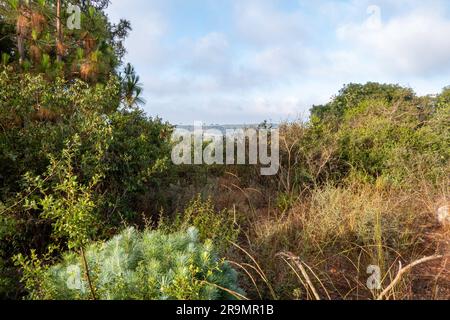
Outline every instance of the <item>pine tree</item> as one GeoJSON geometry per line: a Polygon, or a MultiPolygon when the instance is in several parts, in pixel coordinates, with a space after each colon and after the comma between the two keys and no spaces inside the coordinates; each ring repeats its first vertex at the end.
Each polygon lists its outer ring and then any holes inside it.
{"type": "MultiPolygon", "coordinates": [[[[230,267],[228,263],[218,258],[211,241],[200,243],[197,229],[191,228],[184,232],[166,234],[161,231],[146,231],[141,233],[130,227],[109,241],[90,245],[86,250],[86,260],[90,270],[92,282],[98,299],[105,300],[206,300],[242,298],[244,293],[237,285],[237,272],[230,267]]],[[[30,298],[37,299],[87,300],[92,298],[87,278],[83,276],[83,264],[78,254],[66,254],[62,262],[47,269],[43,272],[36,273],[31,263],[24,263],[26,280],[35,277],[33,281],[27,282],[33,285],[30,298]]]]}
{"type": "Polygon", "coordinates": [[[90,1],[76,1],[81,7],[82,30],[71,30],[63,28],[68,17],[65,5],[61,0],[53,0],[49,1],[41,0],[30,1],[18,0],[10,0],[0,5],[0,23],[2,35],[2,46],[7,44],[4,40],[8,39],[14,41],[13,47],[5,48],[0,46],[1,52],[9,55],[8,63],[19,66],[18,71],[22,70],[43,73],[52,79],[57,76],[63,76],[67,79],[80,78],[88,82],[105,82],[112,75],[116,75],[116,68],[122,63],[122,59],[125,53],[123,42],[131,29],[130,23],[123,19],[117,24],[110,24],[104,10],[110,2],[106,0],[90,1]]]}

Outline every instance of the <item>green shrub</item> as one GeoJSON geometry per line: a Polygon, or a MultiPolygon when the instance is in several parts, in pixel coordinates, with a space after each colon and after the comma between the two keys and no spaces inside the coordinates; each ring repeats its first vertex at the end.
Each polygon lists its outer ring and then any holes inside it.
{"type": "Polygon", "coordinates": [[[214,203],[210,197],[206,201],[202,200],[200,193],[191,201],[182,214],[179,214],[172,225],[170,226],[170,230],[186,230],[191,226],[195,226],[199,231],[200,239],[202,240],[211,239],[220,251],[225,251],[230,246],[230,242],[236,241],[239,233],[238,217],[235,212],[225,209],[220,211],[216,209],[214,203]]]}
{"type": "Polygon", "coordinates": [[[242,293],[237,284],[237,273],[224,261],[217,257],[211,241],[200,243],[196,228],[191,228],[184,232],[166,234],[160,231],[147,231],[140,233],[131,227],[107,242],[92,244],[86,250],[86,258],[93,291],[84,275],[86,270],[78,253],[65,255],[62,262],[49,268],[42,272],[36,273],[35,263],[23,263],[25,277],[30,285],[31,299],[67,299],[72,300],[83,299],[91,299],[94,291],[94,296],[101,300],[119,300],[126,299],[139,300],[168,299],[172,300],[183,299],[211,300],[216,299],[232,299],[238,297],[242,293]],[[29,274],[39,277],[38,281],[29,281],[29,274]]]}
{"type": "Polygon", "coordinates": [[[104,175],[104,181],[98,188],[99,193],[105,194],[107,199],[104,203],[106,214],[119,210],[132,218],[131,211],[138,211],[135,205],[139,196],[151,189],[163,193],[161,186],[166,179],[162,173],[166,172],[170,157],[170,140],[171,127],[159,119],[148,118],[142,110],[124,110],[120,108],[119,81],[114,77],[105,85],[90,86],[79,80],[71,82],[58,79],[54,82],[48,82],[41,76],[11,74],[7,69],[0,73],[0,174],[0,200],[4,201],[22,190],[21,182],[23,175],[29,172],[36,176],[45,172],[50,162],[50,156],[58,157],[67,142],[77,133],[81,141],[80,151],[76,161],[77,175],[82,182],[86,182],[96,175],[100,174],[104,175]]]}
{"type": "Polygon", "coordinates": [[[317,117],[323,120],[335,120],[339,121],[344,116],[345,112],[352,108],[357,107],[360,103],[371,99],[376,100],[383,100],[392,103],[400,100],[403,101],[410,101],[414,99],[415,94],[411,89],[402,87],[398,85],[384,84],[369,82],[365,84],[358,84],[352,83],[344,86],[331,102],[325,105],[313,106],[311,113],[313,117],[317,117]]]}
{"type": "Polygon", "coordinates": [[[74,158],[80,147],[80,142],[79,137],[75,135],[73,141],[67,142],[67,147],[63,150],[61,159],[51,159],[51,163],[46,174],[45,178],[37,177],[25,176],[29,197],[25,198],[23,207],[32,212],[40,212],[39,219],[51,221],[52,225],[52,236],[54,240],[58,240],[63,239],[67,241],[67,248],[72,249],[82,247],[91,240],[91,237],[97,230],[98,225],[96,221],[98,217],[98,210],[95,204],[95,188],[101,180],[102,176],[94,176],[88,184],[84,185],[79,182],[78,178],[74,172],[74,158]]]}
{"type": "Polygon", "coordinates": [[[397,86],[369,83],[365,85],[353,84],[346,86],[329,104],[313,107],[310,128],[306,135],[307,144],[319,145],[323,150],[328,145],[337,145],[337,150],[330,154],[329,163],[334,165],[325,167],[329,172],[329,176],[337,177],[336,183],[352,174],[365,175],[365,180],[373,182],[382,176],[395,185],[404,185],[408,177],[419,170],[432,180],[440,180],[443,170],[448,169],[449,120],[449,90],[445,88],[439,97],[417,97],[410,89],[397,86]],[[332,128],[328,132],[325,128],[332,128]]]}
{"type": "MultiPolygon", "coordinates": [[[[13,279],[12,274],[14,274],[14,268],[9,263],[8,258],[6,252],[8,248],[6,244],[6,240],[11,239],[16,231],[15,225],[15,221],[6,215],[0,213],[0,300],[8,297],[13,288],[16,279],[13,279]]],[[[4,211],[5,208],[0,201],[0,212],[4,211]]]]}
{"type": "Polygon", "coordinates": [[[448,86],[444,88],[442,92],[439,96],[437,100],[437,106],[439,107],[443,107],[447,106],[447,108],[450,104],[450,86],[448,86]]]}
{"type": "MultiPolygon", "coordinates": [[[[111,77],[107,84],[89,85],[79,80],[67,81],[61,78],[49,83],[41,75],[17,74],[6,68],[0,69],[0,203],[4,203],[4,208],[0,208],[0,216],[6,216],[16,224],[14,237],[0,237],[0,246],[4,263],[11,265],[11,257],[20,253],[25,254],[34,248],[39,255],[47,253],[50,245],[59,244],[63,251],[74,244],[66,242],[75,229],[83,228],[92,240],[107,239],[126,223],[137,223],[143,212],[149,216],[158,214],[156,209],[163,200],[166,182],[171,176],[169,172],[170,146],[169,142],[171,127],[160,120],[147,117],[143,111],[123,109],[120,105],[120,88],[118,79],[111,77]],[[70,153],[70,161],[66,161],[68,152],[67,143],[77,141],[75,150],[70,153]],[[56,236],[55,229],[63,227],[65,231],[56,236]],[[146,203],[151,203],[153,208],[145,207],[146,203]],[[73,222],[83,218],[83,223],[73,222]],[[75,196],[77,201],[72,201],[71,196],[75,196]]],[[[17,291],[7,295],[17,296],[17,291]]]]}

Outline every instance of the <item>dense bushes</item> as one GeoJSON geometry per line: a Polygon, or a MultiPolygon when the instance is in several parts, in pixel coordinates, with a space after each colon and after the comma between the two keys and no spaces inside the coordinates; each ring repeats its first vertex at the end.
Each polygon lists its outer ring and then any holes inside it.
{"type": "MultiPolygon", "coordinates": [[[[226,209],[220,210],[216,210],[214,203],[210,197],[205,201],[202,200],[201,195],[197,195],[188,205],[183,212],[177,215],[173,222],[167,221],[166,223],[170,230],[185,230],[192,226],[196,227],[199,231],[200,239],[205,240],[209,239],[213,241],[220,251],[225,251],[230,245],[230,243],[236,241],[239,234],[239,218],[236,212],[226,209]]],[[[161,227],[165,227],[165,225],[161,225],[161,227]]]]}
{"type": "Polygon", "coordinates": [[[0,220],[2,230],[5,221],[13,221],[14,231],[11,236],[0,232],[0,249],[4,267],[0,273],[14,275],[11,259],[17,253],[28,253],[33,247],[40,254],[46,253],[51,244],[60,244],[63,250],[68,247],[69,234],[55,235],[55,229],[60,229],[59,223],[81,227],[75,213],[90,215],[83,228],[90,231],[89,239],[102,239],[110,236],[124,223],[134,223],[144,211],[137,199],[144,196],[157,207],[164,202],[164,187],[169,179],[168,160],[170,156],[170,146],[169,142],[171,127],[160,120],[147,118],[141,110],[121,109],[118,80],[112,77],[107,84],[89,85],[79,80],[47,82],[41,75],[15,74],[7,68],[0,72],[0,220]]]}
{"type": "MultiPolygon", "coordinates": [[[[5,296],[10,292],[14,290],[14,284],[13,278],[10,273],[13,272],[8,266],[7,262],[2,258],[6,256],[6,252],[9,248],[8,244],[4,241],[0,241],[0,297],[5,296]]],[[[5,215],[0,215],[0,240],[11,239],[15,232],[15,228],[14,221],[5,215]]],[[[5,207],[0,204],[0,211],[4,211],[5,207]]]]}
{"type": "MultiPolygon", "coordinates": [[[[112,77],[107,84],[89,85],[79,80],[47,82],[40,76],[10,74],[6,68],[0,75],[0,151],[0,296],[12,298],[27,296],[34,299],[196,299],[241,298],[235,273],[227,263],[241,270],[240,284],[251,298],[311,298],[311,291],[294,261],[303,263],[322,296],[334,298],[372,298],[377,294],[366,287],[366,266],[374,264],[380,266],[385,287],[394,276],[398,262],[408,262],[425,254],[432,254],[441,246],[427,234],[437,229],[433,216],[436,207],[448,202],[448,177],[450,173],[450,109],[449,88],[436,97],[417,97],[410,89],[389,85],[348,85],[327,105],[314,107],[310,121],[281,125],[281,169],[276,177],[261,177],[253,167],[173,167],[169,164],[171,127],[160,120],[147,118],[142,111],[120,107],[120,83],[112,77]],[[219,259],[219,254],[227,256],[229,262],[219,259]],[[136,227],[116,234],[130,225],[136,227]],[[22,275],[22,286],[17,285],[22,275]]],[[[405,281],[392,295],[403,298],[412,297],[412,283],[405,281]]]]}
{"type": "MultiPolygon", "coordinates": [[[[226,186],[236,191],[228,207],[235,205],[242,191],[250,203],[240,203],[238,209],[248,221],[242,228],[245,238],[239,241],[243,248],[233,258],[249,275],[244,289],[253,297],[314,299],[312,291],[298,265],[305,268],[321,297],[340,299],[373,299],[378,293],[366,287],[368,265],[378,265],[382,274],[382,286],[386,287],[396,275],[398,262],[408,263],[426,255],[448,253],[445,240],[449,232],[436,225],[435,210],[449,202],[450,150],[450,106],[447,88],[438,96],[417,97],[409,88],[371,83],[365,85],[354,84],[346,86],[329,104],[314,107],[310,121],[283,124],[280,129],[281,168],[273,183],[260,183],[256,176],[251,185],[237,179],[226,186]],[[265,195],[265,202],[255,208],[256,191],[265,195]]],[[[390,292],[390,297],[405,299],[420,297],[434,298],[438,296],[445,298],[447,278],[443,276],[432,284],[427,277],[444,271],[445,266],[434,265],[424,274],[414,274],[414,282],[408,277],[390,292]]],[[[224,199],[219,193],[214,199],[224,199]]]]}
{"type": "Polygon", "coordinates": [[[139,191],[152,173],[151,169],[154,164],[170,155],[168,144],[171,128],[159,120],[148,119],[141,111],[120,110],[119,99],[119,83],[113,77],[107,85],[90,86],[80,81],[70,83],[60,80],[54,83],[46,82],[41,76],[21,75],[14,75],[4,70],[0,79],[1,108],[0,123],[2,130],[0,137],[2,145],[0,157],[2,174],[0,187],[2,198],[18,191],[20,178],[27,172],[41,174],[49,163],[48,154],[57,155],[62,149],[66,140],[77,134],[81,140],[81,144],[78,169],[82,178],[88,180],[94,175],[101,172],[105,173],[110,192],[114,190],[114,197],[122,184],[126,185],[126,194],[139,191]]]}
{"type": "Polygon", "coordinates": [[[373,99],[361,102],[358,106],[346,111],[344,117],[344,121],[338,132],[341,159],[348,162],[353,169],[364,173],[373,178],[383,176],[400,184],[408,174],[407,170],[415,170],[419,164],[424,164],[425,156],[427,169],[432,172],[436,167],[441,169],[447,165],[449,160],[448,151],[448,131],[443,122],[443,118],[450,115],[448,106],[437,109],[423,99],[418,99],[412,102],[398,101],[388,102],[373,99]]]}
{"type": "Polygon", "coordinates": [[[382,84],[370,82],[366,84],[357,84],[353,83],[345,86],[332,100],[332,101],[325,105],[314,106],[311,110],[312,117],[317,117],[323,120],[340,120],[348,110],[359,106],[361,102],[373,99],[371,100],[385,101],[390,104],[395,102],[404,101],[404,102],[413,100],[415,96],[414,92],[408,88],[404,88],[398,85],[382,84]]]}
{"type": "Polygon", "coordinates": [[[372,181],[382,177],[393,183],[401,184],[411,172],[417,171],[419,167],[436,180],[443,177],[442,170],[446,169],[450,160],[448,148],[450,132],[449,125],[450,107],[447,88],[438,97],[417,97],[411,90],[397,86],[369,83],[365,85],[352,84],[347,86],[327,105],[313,107],[310,121],[299,129],[297,124],[284,126],[282,138],[288,144],[282,144],[282,159],[291,158],[291,164],[284,162],[284,167],[288,166],[297,173],[290,176],[299,178],[298,172],[302,172],[303,181],[294,181],[298,184],[310,182],[325,182],[330,178],[337,183],[348,176],[356,174],[372,181]]]}
{"type": "Polygon", "coordinates": [[[85,273],[86,269],[79,255],[73,254],[65,255],[62,263],[43,269],[37,269],[25,264],[25,277],[29,279],[28,283],[33,285],[30,289],[30,299],[89,299],[93,297],[104,300],[133,299],[143,300],[164,299],[196,299],[200,300],[223,299],[239,298],[242,292],[237,285],[237,274],[229,265],[218,258],[215,252],[211,240],[204,243],[199,242],[197,229],[191,227],[185,232],[170,234],[165,234],[159,231],[147,231],[141,234],[134,229],[128,229],[107,242],[94,244],[86,248],[86,258],[91,284],[86,281],[85,273]],[[29,280],[34,277],[34,281],[29,280]]]}
{"type": "MultiPolygon", "coordinates": [[[[203,245],[198,242],[193,230],[188,228],[193,224],[199,226],[201,242],[213,237],[221,253],[225,251],[229,241],[237,238],[236,224],[229,225],[229,210],[216,211],[212,203],[194,202],[177,222],[171,223],[172,235],[149,231],[142,234],[130,229],[102,246],[91,244],[109,239],[128,226],[157,228],[161,217],[173,216],[178,203],[173,195],[173,185],[184,186],[189,183],[181,177],[184,168],[173,169],[170,162],[172,126],[157,119],[148,118],[138,107],[144,102],[141,96],[143,88],[133,67],[129,63],[122,74],[119,70],[126,51],[123,42],[131,28],[129,21],[121,20],[117,25],[110,22],[105,12],[109,1],[91,1],[82,5],[81,16],[83,30],[61,28],[59,10],[64,21],[70,14],[54,2],[13,1],[0,6],[0,298],[18,299],[29,294],[35,298],[94,298],[83,290],[67,292],[57,282],[68,276],[56,266],[48,269],[49,265],[65,259],[60,266],[81,259],[86,270],[92,268],[93,281],[98,290],[96,298],[113,299],[201,298],[206,299],[233,297],[227,289],[238,291],[234,271],[216,257],[209,240],[203,245]],[[119,259],[125,273],[113,274],[106,263],[116,263],[110,259],[119,259]],[[105,258],[113,251],[119,247],[123,249],[120,256],[105,258]],[[139,281],[147,281],[147,286],[141,287],[139,281]],[[212,213],[217,213],[218,220],[213,219],[212,213]],[[177,233],[180,229],[189,235],[177,233]]],[[[193,181],[199,180],[195,171],[193,181]]]]}

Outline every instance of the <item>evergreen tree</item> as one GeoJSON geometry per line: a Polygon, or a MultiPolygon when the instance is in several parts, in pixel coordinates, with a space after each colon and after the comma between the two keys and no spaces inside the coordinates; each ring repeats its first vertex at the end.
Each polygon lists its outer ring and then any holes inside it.
{"type": "Polygon", "coordinates": [[[131,227],[105,243],[93,244],[86,249],[87,262],[91,276],[91,285],[83,275],[83,262],[77,254],[66,254],[62,262],[49,268],[41,267],[37,261],[27,261],[22,258],[18,259],[24,269],[24,275],[31,293],[29,298],[40,299],[88,300],[92,298],[90,286],[94,288],[99,300],[206,300],[243,298],[243,291],[238,287],[236,271],[226,262],[218,258],[211,241],[200,243],[197,229],[191,228],[184,232],[166,234],[160,231],[147,231],[140,233],[131,227]]]}
{"type": "Polygon", "coordinates": [[[111,74],[116,74],[116,69],[122,62],[123,57],[126,52],[123,43],[132,27],[127,20],[122,20],[117,24],[109,23],[105,10],[110,2],[105,0],[93,1],[80,1],[74,2],[80,6],[81,30],[66,28],[66,22],[70,18],[70,14],[67,10],[66,3],[59,0],[48,1],[44,0],[27,1],[21,0],[8,0],[0,5],[1,54],[6,57],[2,60],[13,64],[19,70],[44,73],[49,77],[63,76],[67,79],[80,78],[89,82],[105,82],[111,74]]]}
{"type": "Polygon", "coordinates": [[[135,107],[139,107],[145,104],[145,100],[141,96],[143,89],[142,85],[140,82],[140,77],[136,73],[134,67],[128,63],[124,70],[124,74],[122,77],[122,99],[126,107],[130,108],[135,107]]]}

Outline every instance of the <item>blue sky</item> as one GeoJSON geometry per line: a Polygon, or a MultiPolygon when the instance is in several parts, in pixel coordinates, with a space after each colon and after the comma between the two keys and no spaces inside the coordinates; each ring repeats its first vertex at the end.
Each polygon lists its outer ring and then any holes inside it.
{"type": "Polygon", "coordinates": [[[307,117],[311,105],[327,102],[345,83],[374,81],[400,84],[411,87],[421,94],[439,93],[443,87],[450,85],[450,0],[440,0],[258,0],[113,0],[107,12],[113,21],[125,18],[131,21],[134,29],[126,43],[128,51],[126,60],[135,66],[144,84],[147,114],[157,116],[176,124],[191,124],[195,121],[217,124],[257,123],[267,120],[275,122],[307,117]]]}

